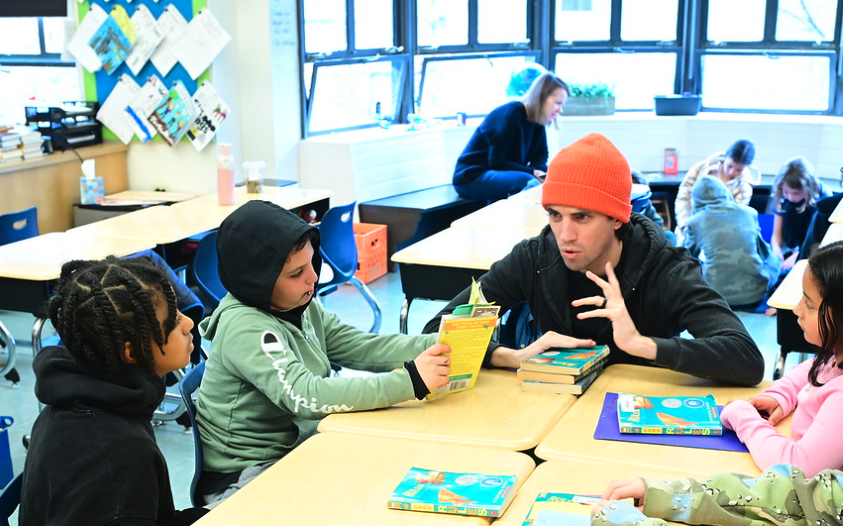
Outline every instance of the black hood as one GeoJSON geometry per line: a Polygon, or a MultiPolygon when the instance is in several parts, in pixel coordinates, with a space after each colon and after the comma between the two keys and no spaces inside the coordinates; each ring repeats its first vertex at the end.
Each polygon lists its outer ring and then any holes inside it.
{"type": "MultiPolygon", "coordinates": [[[[220,279],[224,287],[242,303],[269,312],[274,312],[270,305],[271,296],[276,282],[294,245],[309,230],[318,230],[293,213],[267,201],[253,200],[240,207],[222,222],[217,235],[216,246],[218,254],[220,279]]],[[[319,240],[318,236],[314,247],[313,268],[319,274],[322,262],[319,250],[319,240]]],[[[293,309],[303,312],[306,305],[293,309]]]]}
{"type": "Polygon", "coordinates": [[[150,420],[154,411],[164,398],[165,386],[161,378],[151,371],[139,365],[125,365],[116,369],[94,368],[83,370],[64,347],[52,346],[43,349],[34,359],[33,368],[36,378],[35,394],[43,404],[57,407],[97,409],[120,415],[142,417],[150,420]]]}

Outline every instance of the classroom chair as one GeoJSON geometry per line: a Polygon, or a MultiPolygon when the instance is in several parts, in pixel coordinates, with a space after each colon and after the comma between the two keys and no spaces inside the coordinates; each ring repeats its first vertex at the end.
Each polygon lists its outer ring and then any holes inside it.
{"type": "Polygon", "coordinates": [[[321,235],[320,253],[323,259],[323,266],[316,289],[320,298],[337,290],[338,286],[345,283],[349,283],[358,289],[373,311],[374,319],[370,332],[378,333],[381,323],[381,309],[376,299],[367,286],[358,278],[353,275],[358,267],[358,256],[356,240],[353,228],[353,217],[356,200],[348,204],[333,207],[327,211],[318,227],[321,235]]]}
{"type": "Polygon", "coordinates": [[[196,418],[196,410],[193,395],[198,389],[201,383],[205,368],[205,362],[202,361],[187,373],[181,381],[179,385],[179,390],[193,429],[193,435],[195,458],[195,469],[190,488],[190,497],[192,505],[195,507],[204,506],[201,496],[197,492],[199,480],[203,469],[203,451],[196,418]]]}
{"type": "Polygon", "coordinates": [[[774,214],[766,213],[758,213],[758,220],[762,237],[767,243],[771,242],[774,220],[774,214]]]}
{"type": "Polygon", "coordinates": [[[9,519],[18,507],[20,503],[22,486],[22,477],[23,473],[19,473],[0,493],[0,526],[10,526],[9,519]]]}
{"type": "Polygon", "coordinates": [[[0,246],[10,243],[34,237],[39,235],[37,216],[37,207],[33,206],[23,210],[0,215],[0,246]]]}
{"type": "Polygon", "coordinates": [[[206,234],[199,243],[195,253],[192,268],[193,278],[200,292],[199,297],[205,305],[205,309],[209,314],[215,310],[222,298],[227,292],[219,279],[218,264],[218,258],[216,248],[217,231],[211,231],[206,234]]]}

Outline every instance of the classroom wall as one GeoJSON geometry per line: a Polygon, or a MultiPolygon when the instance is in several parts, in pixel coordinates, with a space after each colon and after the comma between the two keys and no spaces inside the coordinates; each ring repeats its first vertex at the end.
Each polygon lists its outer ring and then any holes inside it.
{"type": "MultiPolygon", "coordinates": [[[[296,35],[296,0],[240,0],[236,3],[223,0],[208,0],[208,6],[233,38],[213,64],[212,82],[233,111],[220,128],[218,141],[232,143],[237,164],[247,160],[264,160],[267,164],[266,177],[298,180],[298,145],[300,134],[298,43],[296,35]]],[[[199,153],[189,143],[183,142],[172,148],[163,142],[143,143],[131,142],[127,158],[130,188],[140,190],[159,188],[180,192],[209,193],[216,191],[216,149],[212,143],[199,153]]]]}

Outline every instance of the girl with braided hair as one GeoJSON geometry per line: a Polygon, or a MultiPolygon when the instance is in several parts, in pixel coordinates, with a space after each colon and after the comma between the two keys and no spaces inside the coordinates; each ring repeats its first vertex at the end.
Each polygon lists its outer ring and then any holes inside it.
{"type": "Polygon", "coordinates": [[[35,422],[25,464],[19,518],[21,526],[48,524],[97,524],[180,525],[191,524],[208,511],[202,508],[175,511],[165,459],[156,443],[150,419],[164,398],[165,386],[161,376],[187,364],[193,347],[191,331],[193,322],[177,310],[175,294],[170,283],[148,257],[121,259],[110,257],[102,261],[72,261],[63,266],[54,297],[49,302],[50,319],[65,345],[44,348],[32,361],[36,377],[35,394],[45,406],[35,422]]]}

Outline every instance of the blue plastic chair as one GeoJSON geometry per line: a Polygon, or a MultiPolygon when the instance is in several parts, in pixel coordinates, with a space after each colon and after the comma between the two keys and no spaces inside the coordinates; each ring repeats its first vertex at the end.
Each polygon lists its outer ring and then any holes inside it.
{"type": "Polygon", "coordinates": [[[367,286],[358,278],[354,276],[358,266],[358,254],[356,240],[353,228],[353,217],[356,200],[349,204],[333,207],[327,211],[318,227],[321,234],[320,252],[323,259],[323,273],[317,286],[317,296],[322,297],[335,291],[340,284],[349,283],[358,289],[372,309],[374,316],[374,321],[370,331],[375,333],[379,331],[382,316],[380,307],[376,299],[367,286]],[[325,264],[329,267],[333,274],[329,279],[325,277],[325,264]]]}
{"type": "Polygon", "coordinates": [[[215,310],[222,298],[227,292],[220,280],[218,268],[218,258],[216,248],[217,231],[211,231],[200,241],[194,256],[192,268],[193,278],[200,291],[200,298],[205,305],[205,310],[209,314],[215,310]]]}
{"type": "Polygon", "coordinates": [[[37,236],[39,235],[37,216],[37,207],[33,206],[24,210],[0,215],[0,245],[3,245],[37,236]]]}
{"type": "Polygon", "coordinates": [[[771,241],[773,229],[775,215],[766,213],[758,213],[758,219],[761,232],[762,238],[769,243],[771,241]]]}
{"type": "Polygon", "coordinates": [[[203,499],[198,493],[198,485],[203,469],[204,460],[202,445],[198,425],[196,419],[196,410],[195,403],[192,396],[198,389],[201,383],[205,368],[205,362],[203,361],[187,372],[179,384],[179,390],[193,429],[193,434],[195,458],[195,468],[190,487],[190,494],[191,502],[196,508],[204,505],[203,499]]]}
{"type": "Polygon", "coordinates": [[[19,473],[0,493],[0,526],[10,526],[9,519],[18,507],[20,503],[22,487],[22,479],[23,473],[19,473]]]}

